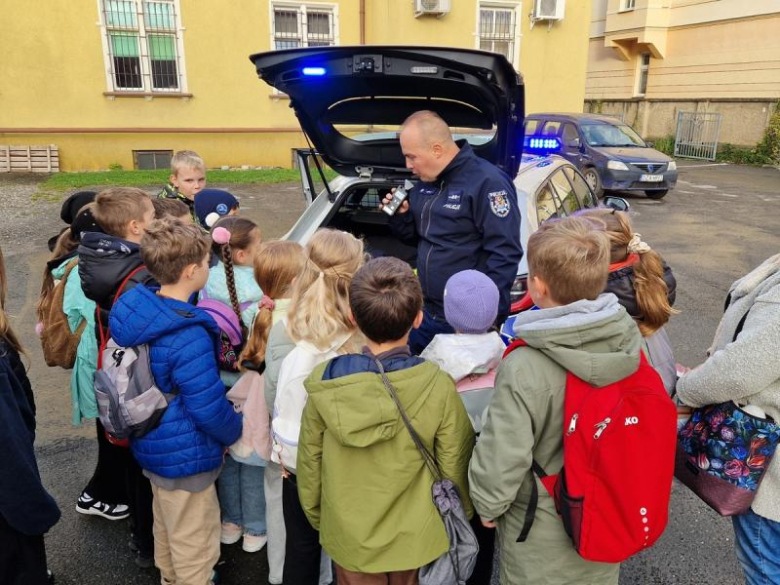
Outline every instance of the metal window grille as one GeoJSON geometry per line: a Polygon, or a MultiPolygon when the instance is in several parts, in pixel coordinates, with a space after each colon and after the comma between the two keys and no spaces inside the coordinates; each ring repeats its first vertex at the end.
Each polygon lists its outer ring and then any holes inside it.
{"type": "Polygon", "coordinates": [[[722,114],[718,113],[683,111],[678,111],[674,153],[675,157],[691,158],[709,160],[716,160],[719,135],[722,119],[722,114]]]}
{"type": "Polygon", "coordinates": [[[108,48],[111,85],[112,91],[181,92],[183,85],[183,75],[179,45],[179,35],[177,25],[176,0],[102,0],[103,20],[108,48]]]}
{"type": "Polygon", "coordinates": [[[333,11],[325,8],[302,5],[300,6],[284,6],[274,7],[273,28],[274,47],[276,50],[303,47],[332,46],[336,44],[335,20],[333,11]]]}
{"type": "Polygon", "coordinates": [[[173,150],[133,150],[134,168],[138,170],[149,170],[170,168],[171,161],[173,154],[173,150]]]}
{"type": "Polygon", "coordinates": [[[493,52],[504,55],[510,63],[514,63],[517,21],[516,23],[516,11],[511,8],[486,7],[481,6],[479,12],[479,23],[478,27],[479,45],[481,50],[493,52]]]}

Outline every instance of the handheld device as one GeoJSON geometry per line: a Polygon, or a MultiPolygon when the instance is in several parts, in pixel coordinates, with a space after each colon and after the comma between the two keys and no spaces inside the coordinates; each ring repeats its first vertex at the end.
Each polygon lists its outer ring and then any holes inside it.
{"type": "Polygon", "coordinates": [[[403,202],[408,196],[408,190],[415,186],[407,179],[404,183],[403,187],[399,187],[394,191],[392,200],[383,207],[383,211],[390,216],[394,215],[403,202]]]}

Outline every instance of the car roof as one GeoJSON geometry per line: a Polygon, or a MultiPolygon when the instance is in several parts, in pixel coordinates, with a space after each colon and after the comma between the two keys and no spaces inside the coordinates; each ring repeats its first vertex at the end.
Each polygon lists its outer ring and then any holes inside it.
{"type": "Polygon", "coordinates": [[[613,116],[599,114],[585,113],[538,113],[525,116],[527,120],[543,120],[566,121],[577,123],[602,123],[614,125],[624,123],[621,119],[613,116]]]}

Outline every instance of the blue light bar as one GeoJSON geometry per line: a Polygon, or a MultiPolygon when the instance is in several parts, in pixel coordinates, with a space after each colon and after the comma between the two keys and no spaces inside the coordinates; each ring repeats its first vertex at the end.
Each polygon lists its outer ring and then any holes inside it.
{"type": "Polygon", "coordinates": [[[326,73],[326,69],[323,67],[305,67],[301,70],[304,76],[324,76],[326,73]]]}
{"type": "Polygon", "coordinates": [[[524,142],[524,151],[543,154],[557,153],[561,151],[562,147],[562,142],[558,137],[552,136],[526,136],[524,142]]]}

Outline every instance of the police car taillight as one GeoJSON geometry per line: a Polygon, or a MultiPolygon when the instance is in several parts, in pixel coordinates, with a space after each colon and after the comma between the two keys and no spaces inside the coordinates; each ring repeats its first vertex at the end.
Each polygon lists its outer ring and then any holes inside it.
{"type": "Polygon", "coordinates": [[[511,288],[510,293],[510,303],[520,300],[527,292],[527,276],[517,276],[511,288]]]}

